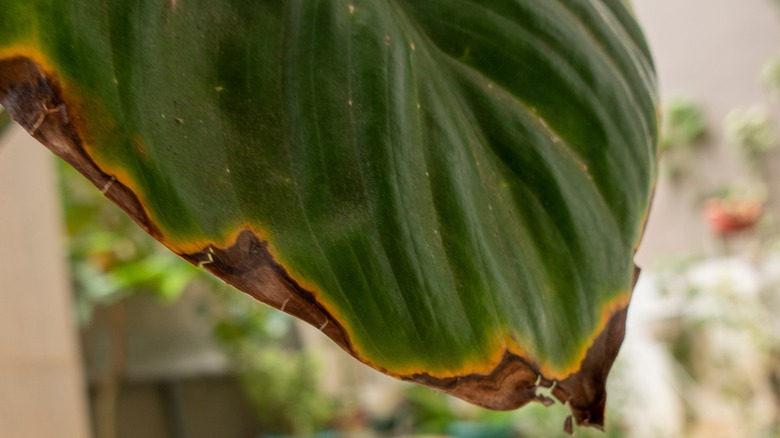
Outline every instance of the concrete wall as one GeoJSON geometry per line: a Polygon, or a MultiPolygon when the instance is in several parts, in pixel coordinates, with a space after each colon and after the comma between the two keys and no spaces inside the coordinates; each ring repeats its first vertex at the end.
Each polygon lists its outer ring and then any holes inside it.
{"type": "MultiPolygon", "coordinates": [[[[776,110],[779,105],[771,99],[757,77],[767,58],[780,51],[780,18],[769,0],[633,0],[636,12],[654,52],[663,98],[681,93],[692,97],[702,104],[708,117],[711,129],[708,145],[696,155],[697,169],[693,177],[695,183],[674,185],[662,179],[659,185],[643,245],[638,255],[639,264],[649,264],[665,254],[676,252],[706,252],[713,243],[695,204],[697,192],[713,188],[740,177],[743,173],[737,156],[724,145],[722,139],[723,118],[731,109],[761,103],[776,110]]],[[[770,168],[780,170],[780,154],[772,153],[770,168]]],[[[772,187],[780,193],[780,179],[773,176],[772,187]]],[[[773,205],[780,206],[780,194],[776,192],[773,205]]]]}
{"type": "Polygon", "coordinates": [[[60,437],[67,438],[86,438],[88,434],[85,397],[80,358],[76,338],[76,329],[72,312],[65,255],[62,243],[61,217],[51,154],[19,128],[15,127],[0,140],[0,425],[3,437],[36,438],[60,437]]]}

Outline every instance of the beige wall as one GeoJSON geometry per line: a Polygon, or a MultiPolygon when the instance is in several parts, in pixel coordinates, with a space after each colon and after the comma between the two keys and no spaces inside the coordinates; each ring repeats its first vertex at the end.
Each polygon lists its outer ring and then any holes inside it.
{"type": "Polygon", "coordinates": [[[72,315],[65,260],[63,251],[61,225],[51,154],[19,128],[15,127],[0,140],[0,434],[4,437],[33,438],[82,438],[88,435],[81,369],[74,322],[72,315]]]}
{"type": "MultiPolygon", "coordinates": [[[[759,73],[767,58],[780,51],[780,16],[768,0],[633,0],[636,12],[644,28],[654,53],[663,97],[682,92],[698,100],[705,109],[711,128],[709,145],[696,156],[698,170],[695,175],[696,183],[674,185],[662,180],[658,188],[646,235],[638,257],[640,264],[649,265],[659,257],[672,252],[710,252],[714,244],[696,208],[696,193],[703,189],[713,188],[739,177],[742,172],[736,156],[722,144],[722,125],[724,117],[731,109],[761,103],[777,112],[778,104],[772,101],[758,79],[759,73]]],[[[774,153],[772,157],[772,169],[780,170],[780,154],[774,153]]],[[[780,196],[780,179],[774,178],[772,186],[780,196]]],[[[774,197],[774,206],[780,205],[780,199],[774,197]]]]}

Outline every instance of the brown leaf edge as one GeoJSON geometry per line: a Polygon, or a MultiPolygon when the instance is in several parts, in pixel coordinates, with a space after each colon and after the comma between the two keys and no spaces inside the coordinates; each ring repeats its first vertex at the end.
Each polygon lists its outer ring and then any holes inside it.
{"type": "MultiPolygon", "coordinates": [[[[399,375],[362,359],[352,345],[346,330],[315,297],[314,293],[303,288],[270,253],[268,245],[250,230],[243,230],[231,247],[223,248],[210,245],[195,253],[178,255],[193,264],[203,267],[223,280],[260,301],[303,320],[322,331],[348,353],[376,369],[397,378],[422,384],[489,409],[512,410],[534,401],[550,405],[552,400],[536,393],[539,388],[550,388],[556,398],[570,407],[576,424],[603,429],[606,397],[606,379],[624,338],[627,305],[614,311],[588,350],[578,370],[561,380],[546,379],[537,363],[529,359],[507,351],[500,362],[490,374],[473,374],[442,378],[425,374],[399,375]]],[[[79,127],[86,125],[77,112],[78,106],[64,97],[58,77],[45,73],[33,59],[23,56],[0,60],[0,102],[14,119],[41,143],[88,178],[103,194],[121,208],[148,233],[165,245],[165,241],[157,226],[151,220],[137,196],[114,176],[104,173],[84,149],[79,127]]],[[[639,272],[638,267],[633,278],[635,285],[639,272]]]]}

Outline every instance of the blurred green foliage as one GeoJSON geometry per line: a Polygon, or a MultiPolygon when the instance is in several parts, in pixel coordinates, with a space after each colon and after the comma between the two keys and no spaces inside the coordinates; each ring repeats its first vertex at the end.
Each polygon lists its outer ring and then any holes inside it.
{"type": "Polygon", "coordinates": [[[770,90],[772,94],[776,99],[780,99],[780,54],[777,54],[768,60],[761,73],[761,78],[764,83],[770,90]]]}
{"type": "Polygon", "coordinates": [[[756,105],[748,108],[740,108],[730,111],[725,120],[725,133],[726,141],[741,152],[749,165],[757,166],[762,160],[763,154],[777,147],[779,138],[777,133],[772,123],[772,117],[767,109],[760,105],[756,105]]]}
{"type": "Polygon", "coordinates": [[[265,434],[277,434],[307,436],[315,432],[321,431],[327,427],[333,412],[331,402],[319,391],[316,363],[309,355],[273,347],[259,348],[255,347],[241,351],[238,363],[239,376],[243,389],[252,403],[262,430],[265,434]]]}
{"type": "Polygon", "coordinates": [[[267,435],[288,435],[305,436],[327,429],[335,412],[335,402],[321,391],[318,363],[311,353],[301,350],[292,318],[287,315],[260,304],[250,297],[232,290],[222,289],[218,295],[219,301],[213,310],[212,316],[215,322],[214,333],[227,352],[239,377],[242,387],[253,407],[262,432],[267,435]]]}
{"type": "MultiPolygon", "coordinates": [[[[537,403],[533,403],[518,411],[514,421],[518,431],[518,438],[534,438],[538,437],[553,438],[572,438],[569,434],[565,432],[561,426],[561,420],[571,413],[568,407],[558,403],[548,407],[537,403]]],[[[577,438],[621,438],[629,435],[628,429],[615,414],[619,414],[620,406],[614,406],[607,410],[613,414],[607,417],[607,422],[604,432],[591,428],[575,426],[575,433],[577,438]]]]}
{"type": "Polygon", "coordinates": [[[11,123],[11,119],[7,112],[0,106],[0,133],[2,133],[11,123]]]}
{"type": "Polygon", "coordinates": [[[444,434],[447,430],[447,426],[451,423],[458,420],[456,413],[452,410],[451,399],[426,387],[418,386],[412,386],[404,393],[408,404],[407,409],[413,423],[414,430],[422,434],[444,434]]]}
{"type": "Polygon", "coordinates": [[[97,189],[68,165],[58,159],[58,168],[67,237],[67,246],[78,320],[82,324],[88,323],[95,305],[113,303],[134,293],[151,293],[168,302],[177,299],[192,281],[203,274],[200,270],[174,255],[144,232],[115,205],[107,201],[97,189]]]}
{"type": "Polygon", "coordinates": [[[686,96],[678,95],[668,99],[663,106],[661,137],[662,166],[673,182],[679,181],[688,174],[691,168],[696,161],[695,146],[704,140],[707,134],[707,123],[706,118],[699,104],[692,98],[686,96]]]}
{"type": "Polygon", "coordinates": [[[676,96],[671,98],[664,104],[663,111],[664,115],[663,119],[662,134],[661,142],[664,151],[675,148],[687,148],[692,146],[706,135],[707,129],[706,119],[698,103],[689,97],[683,96],[676,96]]]}
{"type": "MultiPolygon", "coordinates": [[[[475,407],[425,387],[412,386],[405,393],[406,402],[405,414],[411,416],[414,433],[419,434],[452,436],[456,438],[534,438],[538,437],[553,438],[567,438],[571,437],[564,431],[562,422],[570,413],[569,408],[563,404],[557,403],[547,407],[539,403],[531,403],[519,410],[507,412],[492,411],[475,407]],[[459,404],[466,408],[459,409],[459,404]]],[[[590,428],[580,428],[575,426],[576,436],[582,438],[618,438],[627,436],[628,429],[622,422],[619,406],[613,406],[610,410],[613,414],[607,418],[606,433],[590,428]]],[[[544,396],[553,397],[548,392],[544,396]]]]}

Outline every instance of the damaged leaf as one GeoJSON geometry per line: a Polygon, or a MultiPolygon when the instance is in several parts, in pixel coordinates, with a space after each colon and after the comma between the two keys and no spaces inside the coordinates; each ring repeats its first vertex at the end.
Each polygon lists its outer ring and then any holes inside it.
{"type": "Polygon", "coordinates": [[[415,381],[492,409],[513,409],[538,398],[537,387],[552,387],[553,395],[571,406],[576,424],[602,425],[607,374],[622,341],[625,316],[635,277],[633,255],[641,237],[655,179],[657,127],[654,71],[648,48],[627,4],[621,0],[339,0],[233,1],[89,0],[74,2],[0,0],[0,102],[33,136],[81,172],[143,228],[177,254],[266,303],[313,324],[360,361],[397,378],[415,381]]]}

